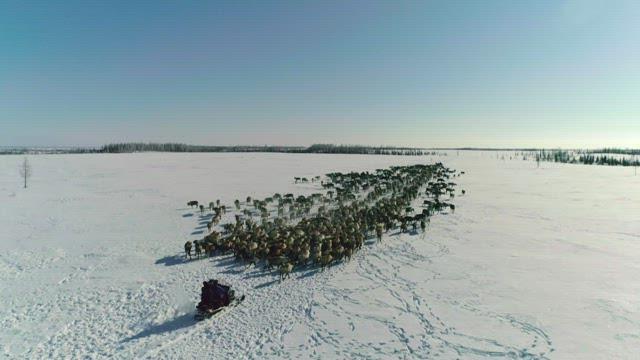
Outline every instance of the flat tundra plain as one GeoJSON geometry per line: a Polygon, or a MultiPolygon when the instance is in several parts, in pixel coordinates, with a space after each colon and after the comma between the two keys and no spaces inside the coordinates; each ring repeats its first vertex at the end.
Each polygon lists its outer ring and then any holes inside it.
{"type": "Polygon", "coordinates": [[[155,153],[28,156],[34,172],[27,189],[23,189],[18,170],[22,156],[0,156],[0,358],[220,358],[315,358],[385,358],[634,359],[640,346],[640,179],[631,168],[575,165],[524,161],[513,153],[451,151],[437,156],[392,156],[235,153],[155,153]],[[323,272],[310,269],[295,272],[285,281],[259,267],[247,269],[228,255],[186,262],[182,252],[184,241],[202,238],[207,231],[199,212],[186,206],[188,200],[220,201],[233,209],[234,199],[261,198],[278,193],[309,194],[320,190],[319,184],[294,184],[294,176],[310,177],[337,171],[358,171],[439,161],[466,174],[452,181],[458,182],[455,213],[434,216],[425,234],[401,234],[393,230],[379,243],[371,240],[348,262],[340,263],[323,272]],[[242,304],[212,319],[196,323],[192,319],[203,279],[221,278],[247,297],[242,304]]]}

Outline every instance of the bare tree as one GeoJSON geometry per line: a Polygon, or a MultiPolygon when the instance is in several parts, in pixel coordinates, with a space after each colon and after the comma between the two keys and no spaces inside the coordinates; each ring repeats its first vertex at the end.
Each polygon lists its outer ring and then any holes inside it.
{"type": "Polygon", "coordinates": [[[24,181],[24,188],[27,188],[27,179],[31,176],[32,172],[32,170],[27,158],[25,157],[22,164],[21,165],[19,170],[20,174],[24,181]]]}

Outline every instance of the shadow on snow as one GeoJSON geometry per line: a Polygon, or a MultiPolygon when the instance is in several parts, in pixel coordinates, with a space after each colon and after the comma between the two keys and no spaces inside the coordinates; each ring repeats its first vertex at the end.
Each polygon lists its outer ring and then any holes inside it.
{"type": "Polygon", "coordinates": [[[139,339],[151,336],[152,335],[158,335],[179,330],[195,324],[195,322],[193,319],[193,314],[185,314],[175,318],[167,321],[161,324],[153,325],[137,334],[126,339],[122,340],[122,343],[130,342],[139,339]]]}
{"type": "Polygon", "coordinates": [[[173,255],[169,256],[166,256],[160,259],[156,260],[155,264],[158,265],[172,266],[182,264],[187,262],[183,255],[173,255]]]}

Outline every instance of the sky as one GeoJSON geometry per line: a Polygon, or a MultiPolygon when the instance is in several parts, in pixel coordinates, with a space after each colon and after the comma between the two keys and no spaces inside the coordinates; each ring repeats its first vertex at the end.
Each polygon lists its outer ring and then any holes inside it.
{"type": "Polygon", "coordinates": [[[316,143],[391,145],[426,147],[640,147],[640,1],[559,0],[539,1],[178,1],[5,1],[0,2],[0,146],[97,146],[111,142],[138,141],[222,145],[240,144],[305,145],[316,143]]]}

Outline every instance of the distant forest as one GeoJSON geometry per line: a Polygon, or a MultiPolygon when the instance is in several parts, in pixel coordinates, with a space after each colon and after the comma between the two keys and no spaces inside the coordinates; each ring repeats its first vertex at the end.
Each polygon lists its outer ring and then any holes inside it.
{"type": "Polygon", "coordinates": [[[609,148],[582,150],[553,150],[529,148],[498,149],[494,148],[440,148],[434,149],[402,147],[324,144],[315,144],[308,147],[298,146],[227,146],[193,145],[178,143],[114,143],[95,148],[85,147],[0,147],[0,154],[71,154],[94,153],[122,153],[145,152],[250,152],[283,153],[348,154],[397,155],[433,155],[442,154],[442,150],[495,151],[525,151],[532,155],[539,161],[619,166],[640,166],[640,160],[632,157],[640,155],[640,149],[609,148]]]}
{"type": "Polygon", "coordinates": [[[609,154],[614,154],[635,155],[640,155],[640,149],[630,149],[610,148],[602,148],[604,149],[594,150],[589,150],[588,153],[609,154]]]}
{"type": "Polygon", "coordinates": [[[554,150],[541,150],[536,155],[536,161],[544,161],[576,164],[597,165],[620,166],[640,166],[640,160],[628,157],[620,156],[608,156],[604,154],[617,155],[635,155],[640,154],[640,150],[608,149],[600,150],[578,151],[554,150]]]}
{"type": "Polygon", "coordinates": [[[102,151],[98,148],[78,147],[0,147],[0,155],[13,155],[36,154],[74,154],[95,153],[99,153],[102,151]]]}
{"type": "Polygon", "coordinates": [[[389,147],[381,146],[377,147],[356,145],[315,144],[308,147],[284,146],[225,146],[193,145],[178,143],[114,143],[105,145],[99,148],[0,148],[0,154],[69,154],[92,153],[122,153],[145,152],[261,152],[280,153],[355,154],[390,155],[436,155],[436,151],[427,151],[423,149],[403,147],[389,147]]]}
{"type": "Polygon", "coordinates": [[[220,146],[198,145],[192,145],[180,143],[112,143],[104,146],[98,151],[104,153],[121,153],[144,152],[291,152],[304,149],[297,147],[275,146],[220,146]]]}
{"type": "Polygon", "coordinates": [[[387,155],[425,155],[433,153],[422,149],[393,147],[379,147],[351,145],[315,144],[308,147],[280,146],[220,146],[192,145],[177,143],[121,143],[117,144],[109,144],[102,147],[99,152],[110,153],[147,152],[149,151],[160,152],[267,152],[290,153],[320,153],[343,154],[364,154],[387,155]]]}

